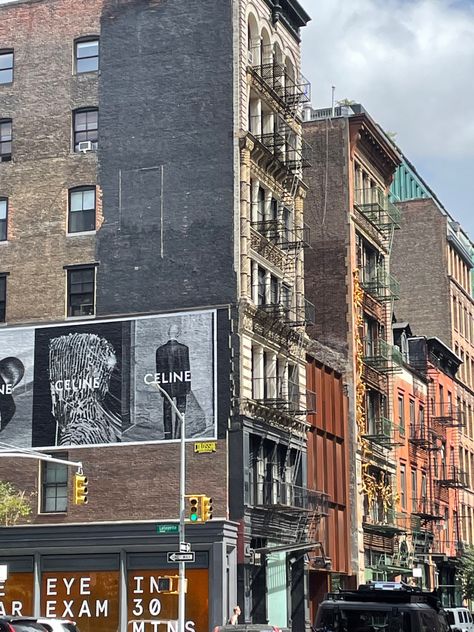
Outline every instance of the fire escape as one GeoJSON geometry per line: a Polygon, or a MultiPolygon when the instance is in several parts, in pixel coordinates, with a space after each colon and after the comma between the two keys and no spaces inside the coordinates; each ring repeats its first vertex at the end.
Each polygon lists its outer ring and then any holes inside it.
{"type": "MultiPolygon", "coordinates": [[[[302,280],[303,268],[303,249],[309,247],[309,230],[294,203],[302,182],[302,170],[309,165],[306,146],[301,136],[301,107],[309,98],[309,83],[301,77],[296,78],[276,57],[272,48],[260,45],[250,48],[247,71],[250,88],[248,134],[252,144],[251,161],[274,179],[276,188],[270,204],[252,199],[250,245],[260,260],[269,261],[271,266],[266,267],[253,260],[251,274],[252,303],[246,309],[252,320],[253,333],[260,338],[279,343],[278,358],[267,363],[264,350],[262,375],[253,376],[252,397],[245,402],[245,407],[253,417],[285,433],[285,455],[275,443],[274,455],[268,458],[263,479],[256,484],[252,510],[252,533],[255,539],[277,538],[282,546],[310,546],[313,540],[313,528],[328,512],[328,498],[326,494],[301,485],[301,457],[308,427],[307,416],[316,407],[315,394],[304,389],[299,377],[298,366],[291,358],[304,356],[305,326],[314,322],[314,305],[305,299],[302,280]]],[[[267,437],[261,435],[258,449],[262,448],[267,437]]]]}

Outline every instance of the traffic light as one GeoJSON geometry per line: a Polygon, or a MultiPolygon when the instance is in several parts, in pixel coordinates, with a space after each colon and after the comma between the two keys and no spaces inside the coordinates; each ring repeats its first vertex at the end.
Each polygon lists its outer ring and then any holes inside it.
{"type": "Polygon", "coordinates": [[[203,495],[201,502],[201,513],[202,523],[212,519],[213,513],[212,498],[203,495]]]}
{"type": "Polygon", "coordinates": [[[78,505],[82,505],[87,504],[88,500],[87,496],[88,492],[87,484],[88,482],[87,477],[82,474],[76,473],[74,476],[74,504],[78,505]]]}
{"type": "Polygon", "coordinates": [[[201,500],[202,496],[194,494],[195,495],[186,495],[188,502],[188,507],[187,516],[186,520],[192,523],[202,522],[201,509],[201,500]]]}

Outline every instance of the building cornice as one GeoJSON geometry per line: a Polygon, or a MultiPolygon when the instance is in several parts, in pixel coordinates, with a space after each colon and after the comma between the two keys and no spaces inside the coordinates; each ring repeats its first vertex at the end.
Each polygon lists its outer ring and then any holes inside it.
{"type": "Polygon", "coordinates": [[[272,20],[275,25],[280,20],[299,43],[300,40],[299,29],[307,24],[311,19],[301,5],[297,0],[265,0],[272,13],[272,20]]]}

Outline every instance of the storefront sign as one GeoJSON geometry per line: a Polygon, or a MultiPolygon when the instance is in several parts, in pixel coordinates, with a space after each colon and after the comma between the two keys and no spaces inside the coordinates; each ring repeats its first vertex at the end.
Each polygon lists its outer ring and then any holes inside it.
{"type": "Polygon", "coordinates": [[[8,578],[4,581],[0,581],[0,616],[11,614],[19,616],[24,615],[31,615],[33,610],[33,574],[26,572],[14,572],[8,574],[8,578]]]}

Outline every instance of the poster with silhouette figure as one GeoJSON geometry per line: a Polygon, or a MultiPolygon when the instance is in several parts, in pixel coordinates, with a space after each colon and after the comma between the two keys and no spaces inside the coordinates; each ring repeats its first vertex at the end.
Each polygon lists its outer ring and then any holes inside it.
{"type": "Polygon", "coordinates": [[[125,442],[153,442],[177,440],[181,437],[182,425],[176,410],[186,418],[186,439],[216,439],[215,310],[105,321],[91,320],[44,327],[22,327],[0,330],[0,443],[16,447],[36,447],[40,448],[111,444],[125,442]]]}
{"type": "Polygon", "coordinates": [[[118,321],[36,329],[35,353],[32,446],[63,446],[107,444],[121,442],[124,422],[123,406],[128,386],[128,376],[123,370],[122,354],[124,345],[128,340],[130,321],[118,321]]]}
{"type": "Polygon", "coordinates": [[[34,365],[34,330],[30,328],[3,329],[0,336],[0,443],[21,447],[31,447],[31,441],[34,365]]]}
{"type": "Polygon", "coordinates": [[[131,441],[156,440],[178,440],[181,435],[181,422],[173,406],[186,418],[186,438],[216,438],[214,352],[215,312],[207,311],[137,319],[132,323],[131,342],[132,389],[131,394],[131,425],[124,433],[124,440],[131,441]]]}

